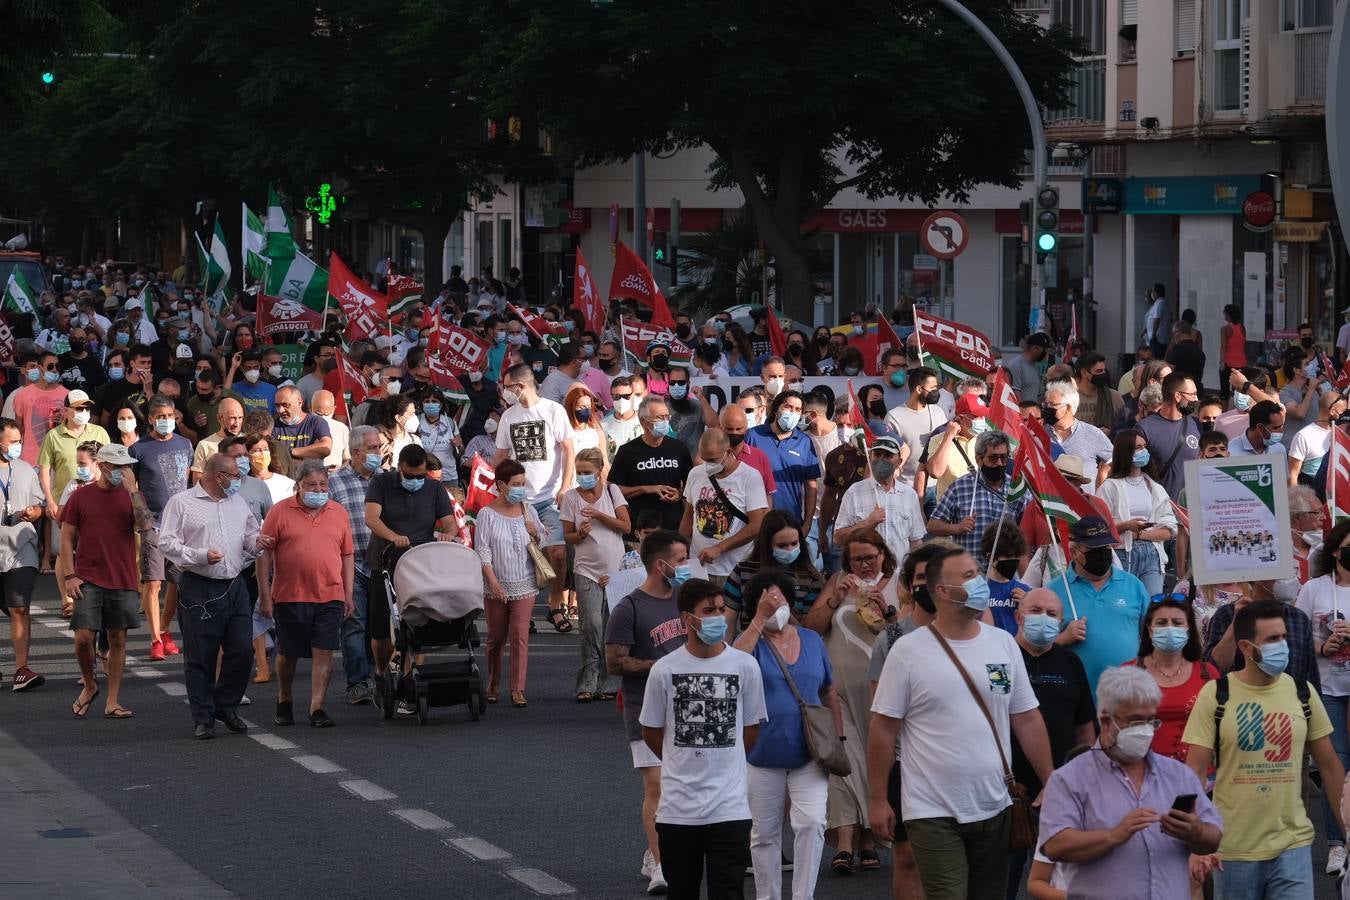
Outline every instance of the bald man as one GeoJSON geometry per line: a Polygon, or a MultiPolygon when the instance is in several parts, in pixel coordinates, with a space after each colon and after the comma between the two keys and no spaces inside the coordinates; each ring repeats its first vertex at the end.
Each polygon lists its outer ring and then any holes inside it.
{"type": "Polygon", "coordinates": [[[206,460],[219,451],[219,444],[227,438],[242,434],[244,419],[243,405],[235,398],[227,396],[219,401],[216,414],[220,426],[219,430],[200,439],[196,447],[192,463],[189,469],[189,480],[194,485],[203,473],[206,460]]]}
{"type": "Polygon", "coordinates": [[[350,430],[348,425],[334,418],[336,398],[333,393],[325,389],[314,391],[310,403],[311,412],[326,423],[330,433],[332,448],[324,460],[326,466],[330,471],[334,471],[346,464],[349,459],[348,447],[350,440],[350,430]]]}
{"type": "Polygon", "coordinates": [[[742,406],[731,402],[724,407],[719,415],[720,428],[726,435],[733,454],[742,462],[748,465],[762,476],[766,496],[772,496],[776,489],[776,484],[772,472],[772,465],[763,451],[745,442],[745,436],[748,430],[748,421],[742,406]]]}
{"type": "Polygon", "coordinates": [[[325,460],[333,449],[333,442],[328,424],[323,418],[304,412],[302,393],[294,386],[285,386],[277,389],[275,401],[276,411],[276,424],[273,430],[273,437],[289,449],[294,466],[307,459],[325,460]]]}
{"type": "MultiPolygon", "coordinates": [[[[1092,692],[1083,666],[1076,654],[1056,641],[1064,623],[1064,612],[1061,599],[1047,588],[1033,588],[1022,597],[1016,611],[1018,629],[1015,639],[1020,648],[1033,691],[1037,698],[1050,742],[1052,760],[1056,768],[1063,764],[1068,751],[1079,745],[1090,746],[1095,742],[1095,710],[1092,692]]],[[[1027,787],[1028,796],[1035,797],[1043,786],[1014,737],[1012,769],[1018,781],[1027,787]]],[[[1028,854],[1014,852],[1011,856],[1009,870],[1009,886],[1022,882],[1028,854]]]]}

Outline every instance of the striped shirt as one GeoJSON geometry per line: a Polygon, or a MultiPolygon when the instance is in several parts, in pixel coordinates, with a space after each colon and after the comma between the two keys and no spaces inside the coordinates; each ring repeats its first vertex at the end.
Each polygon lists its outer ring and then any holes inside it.
{"type": "Polygon", "coordinates": [[[352,466],[348,465],[332,473],[329,479],[330,499],[340,504],[349,515],[355,554],[355,568],[358,574],[369,578],[370,572],[366,557],[372,534],[365,517],[365,503],[369,480],[358,474],[352,466]]]}
{"type": "Polygon", "coordinates": [[[527,549],[530,539],[526,526],[526,518],[537,533],[542,533],[543,529],[537,514],[531,505],[525,504],[525,517],[508,517],[487,506],[480,510],[475,521],[474,548],[483,564],[491,566],[508,598],[533,596],[537,590],[533,561],[527,549]]]}
{"type": "Polygon", "coordinates": [[[239,495],[216,500],[199,485],[170,497],[162,512],[159,539],[160,548],[166,557],[183,569],[203,577],[217,579],[233,579],[259,555],[257,544],[260,526],[245,500],[239,495]],[[223,554],[222,560],[214,565],[207,562],[208,550],[217,550],[223,554]]]}

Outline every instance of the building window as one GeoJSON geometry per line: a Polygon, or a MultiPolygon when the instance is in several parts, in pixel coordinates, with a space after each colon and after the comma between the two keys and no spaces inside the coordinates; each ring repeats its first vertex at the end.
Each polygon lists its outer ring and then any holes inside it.
{"type": "Polygon", "coordinates": [[[1053,0],[1052,11],[1052,22],[1067,27],[1075,36],[1086,45],[1085,56],[1097,56],[1105,53],[1105,0],[1053,0]]]}
{"type": "Polygon", "coordinates": [[[1194,55],[1196,48],[1197,15],[1196,0],[1177,0],[1175,11],[1175,56],[1180,57],[1189,57],[1194,55]]]}
{"type": "Polygon", "coordinates": [[[1134,62],[1136,58],[1136,47],[1138,27],[1138,6],[1139,0],[1120,0],[1119,39],[1118,62],[1123,63],[1134,62]]]}
{"type": "Polygon", "coordinates": [[[1212,0],[1214,29],[1213,58],[1214,107],[1216,111],[1240,111],[1242,107],[1242,31],[1244,19],[1244,0],[1212,0]]]}

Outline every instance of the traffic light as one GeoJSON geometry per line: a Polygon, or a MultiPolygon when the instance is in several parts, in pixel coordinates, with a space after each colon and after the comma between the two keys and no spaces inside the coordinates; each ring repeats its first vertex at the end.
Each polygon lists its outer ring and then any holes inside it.
{"type": "Polygon", "coordinates": [[[1059,217],[1059,193],[1057,189],[1046,184],[1038,189],[1036,203],[1038,209],[1036,221],[1036,249],[1041,253],[1049,254],[1055,252],[1058,241],[1059,217]]]}
{"type": "Polygon", "coordinates": [[[655,264],[663,266],[667,265],[669,260],[669,249],[668,236],[667,232],[657,231],[653,233],[652,244],[652,259],[655,264]]]}
{"type": "Polygon", "coordinates": [[[52,71],[44,71],[41,75],[41,80],[44,86],[51,86],[55,81],[55,73],[52,71]]]}

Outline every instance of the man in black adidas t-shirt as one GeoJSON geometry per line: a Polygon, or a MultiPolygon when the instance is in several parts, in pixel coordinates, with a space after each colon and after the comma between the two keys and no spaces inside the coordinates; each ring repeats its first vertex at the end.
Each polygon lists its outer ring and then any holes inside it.
{"type": "Polygon", "coordinates": [[[654,510],[662,517],[662,528],[678,531],[684,507],[682,494],[686,478],[693,465],[688,448],[673,436],[668,405],[664,397],[649,393],[640,404],[639,415],[642,432],[639,437],[620,446],[611,465],[610,481],[619,487],[629,504],[630,517],[634,523],[643,510],[654,510]]]}

